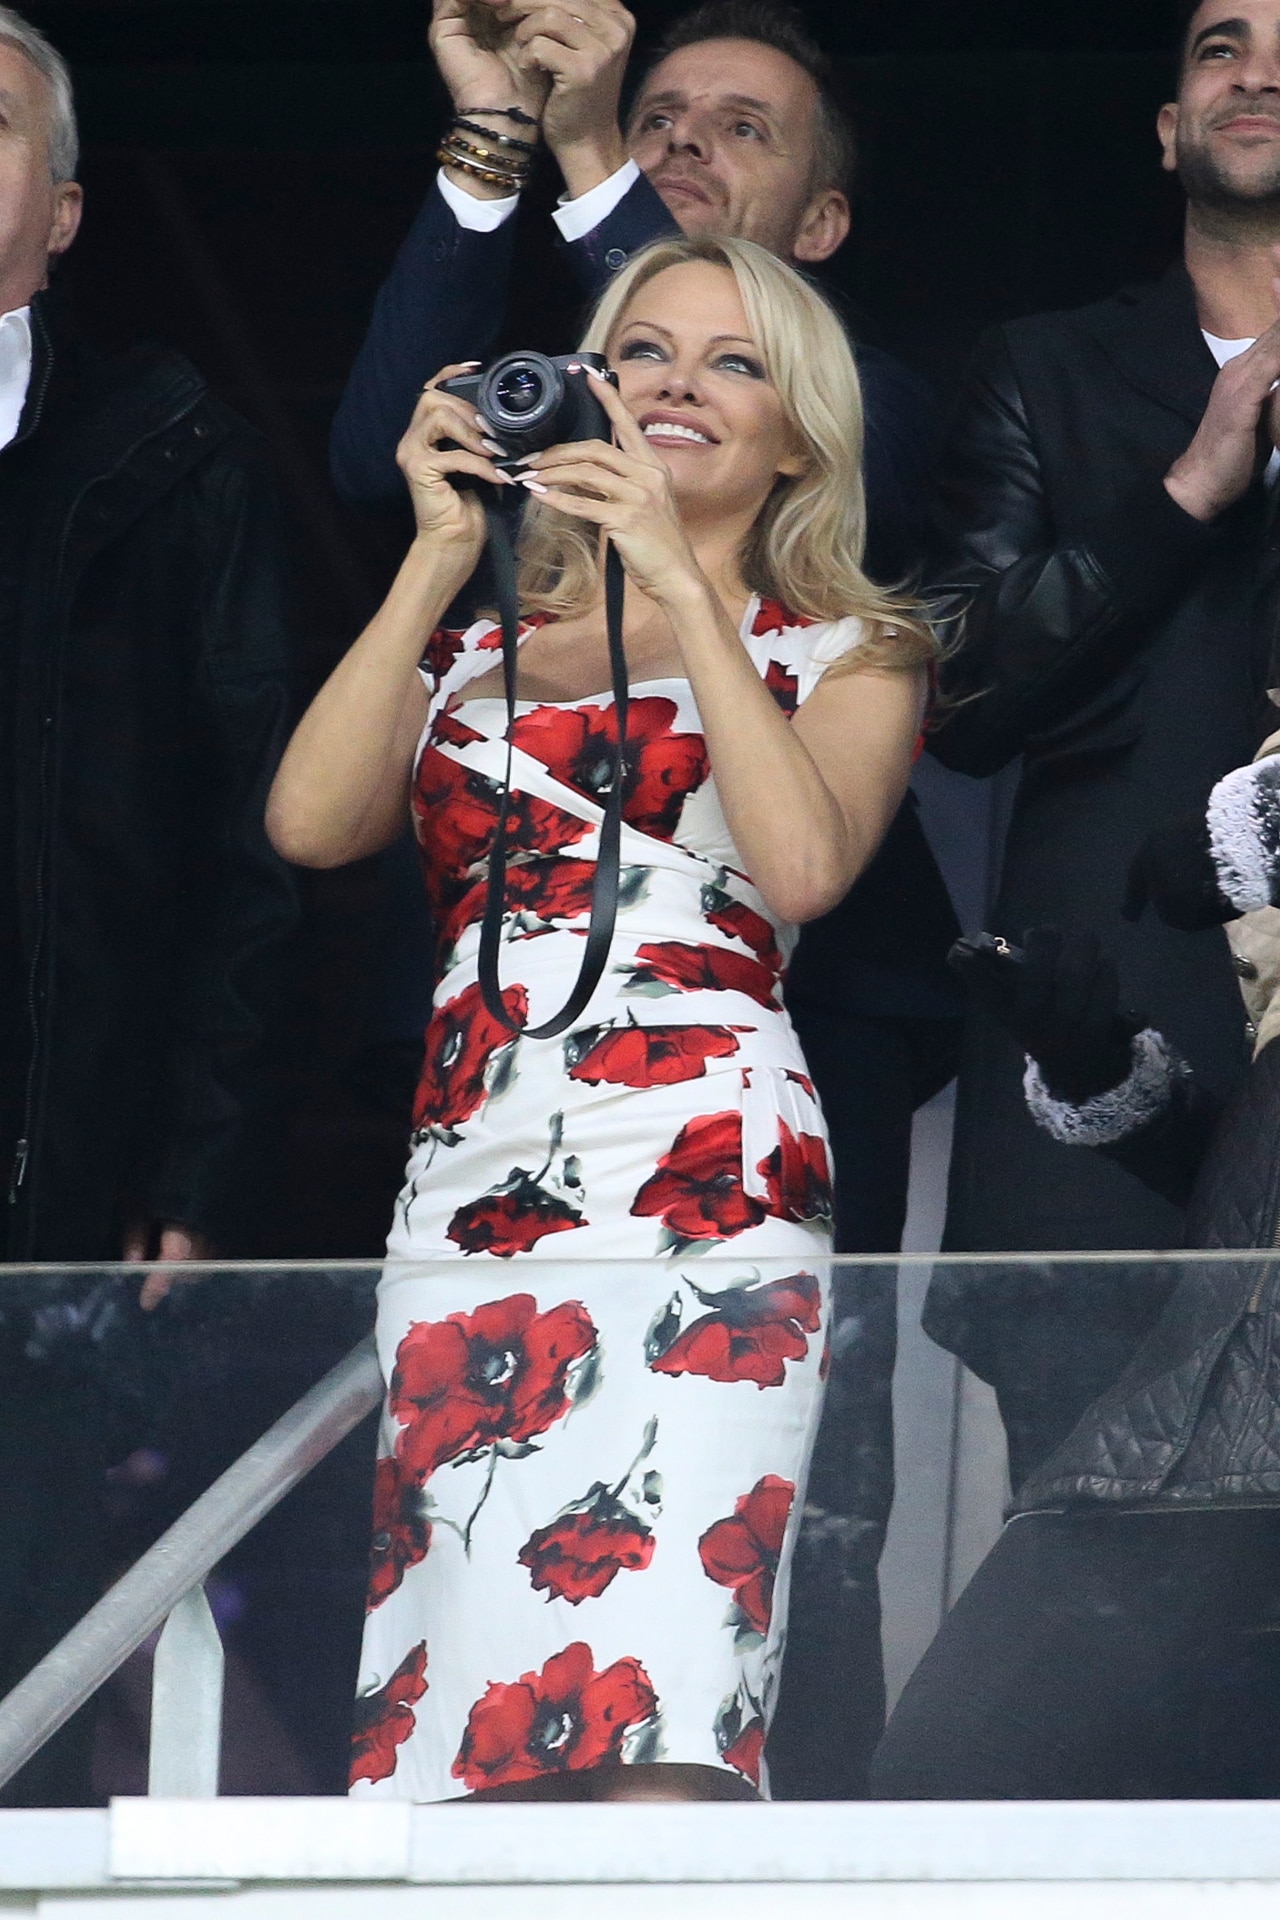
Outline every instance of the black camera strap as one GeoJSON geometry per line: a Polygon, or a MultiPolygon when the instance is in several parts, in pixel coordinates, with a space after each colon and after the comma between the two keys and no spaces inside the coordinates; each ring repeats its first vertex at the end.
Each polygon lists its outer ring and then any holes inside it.
{"type": "MultiPolygon", "coordinates": [[[[566,1003],[550,1021],[524,1031],[531,1039],[553,1038],[565,1032],[582,1014],[601,980],[611,949],[619,900],[621,828],[625,781],[625,754],[629,688],[623,639],[624,569],[613,544],[607,544],[605,566],[605,600],[608,647],[618,737],[611,782],[603,811],[587,938],[576,983],[566,1003]]],[[[506,897],[507,837],[512,791],[519,617],[515,558],[509,532],[496,503],[485,503],[493,571],[502,635],[503,674],[507,715],[507,767],[490,856],[485,909],[481,928],[478,967],[482,997],[491,1016],[509,1028],[516,1026],[503,1006],[499,964],[506,897]]]]}

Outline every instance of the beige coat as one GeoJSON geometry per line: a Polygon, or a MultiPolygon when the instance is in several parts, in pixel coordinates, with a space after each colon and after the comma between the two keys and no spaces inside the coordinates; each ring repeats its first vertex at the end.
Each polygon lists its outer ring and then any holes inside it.
{"type": "MultiPolygon", "coordinates": [[[[1280,1033],[1280,909],[1267,907],[1248,914],[1226,926],[1225,930],[1244,997],[1255,1056],[1280,1033]]],[[[1264,742],[1254,762],[1280,753],[1280,731],[1264,742]]]]}

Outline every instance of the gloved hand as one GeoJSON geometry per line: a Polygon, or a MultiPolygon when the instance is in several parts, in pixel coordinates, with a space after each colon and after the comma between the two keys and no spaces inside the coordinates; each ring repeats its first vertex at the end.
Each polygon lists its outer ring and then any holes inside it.
{"type": "Polygon", "coordinates": [[[1183,931],[1195,932],[1218,926],[1239,916],[1239,910],[1224,894],[1212,849],[1209,826],[1204,813],[1191,813],[1151,832],[1130,865],[1122,908],[1124,918],[1137,922],[1149,904],[1166,924],[1183,931]]]}
{"type": "Polygon", "coordinates": [[[986,934],[954,945],[948,963],[961,974],[974,997],[988,1009],[1038,1065],[1045,1084],[1054,1097],[1075,1106],[1122,1083],[1132,1070],[1132,1039],[1147,1023],[1132,1012],[1121,1012],[1118,972],[1094,933],[1065,933],[1049,926],[1030,929],[1020,952],[986,934]]]}

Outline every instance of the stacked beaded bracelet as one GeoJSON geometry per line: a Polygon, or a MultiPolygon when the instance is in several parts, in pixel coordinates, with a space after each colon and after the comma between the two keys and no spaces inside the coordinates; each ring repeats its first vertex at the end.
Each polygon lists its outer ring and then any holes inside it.
{"type": "MultiPolygon", "coordinates": [[[[477,178],[489,185],[503,187],[510,192],[519,192],[529,180],[536,147],[533,142],[497,132],[476,124],[474,119],[458,113],[436,156],[442,164],[477,178]]],[[[537,128],[537,122],[517,108],[503,109],[478,108],[469,110],[469,114],[502,117],[537,128]]]]}

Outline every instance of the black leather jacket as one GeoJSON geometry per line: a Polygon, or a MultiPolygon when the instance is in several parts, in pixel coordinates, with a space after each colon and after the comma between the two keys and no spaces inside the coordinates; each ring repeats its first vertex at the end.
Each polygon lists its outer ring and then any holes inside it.
{"type": "Polygon", "coordinates": [[[258,436],[214,398],[186,360],[149,348],[110,361],[56,334],[37,300],[33,375],[17,440],[0,455],[0,477],[19,484],[26,522],[19,552],[9,558],[1,647],[11,721],[4,733],[0,906],[11,920],[0,1060],[4,1083],[4,1251],[9,1260],[94,1260],[118,1256],[121,1226],[133,1214],[199,1228],[228,1250],[245,1247],[263,1153],[253,1122],[260,1112],[264,1023],[278,985],[282,944],[295,920],[295,885],[264,837],[263,804],[292,717],[275,492],[258,436]]]}

